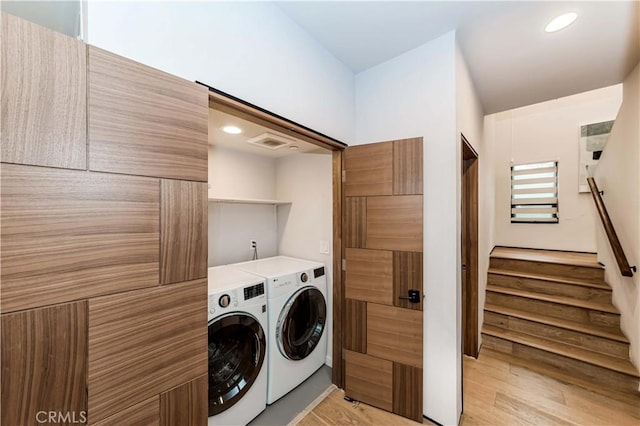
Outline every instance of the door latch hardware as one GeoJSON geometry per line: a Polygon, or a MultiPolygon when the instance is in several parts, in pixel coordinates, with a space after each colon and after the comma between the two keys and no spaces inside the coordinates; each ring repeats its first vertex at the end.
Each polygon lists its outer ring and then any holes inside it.
{"type": "Polygon", "coordinates": [[[409,290],[408,291],[408,296],[399,296],[399,299],[406,300],[407,300],[411,303],[420,303],[420,290],[411,289],[409,290]]]}

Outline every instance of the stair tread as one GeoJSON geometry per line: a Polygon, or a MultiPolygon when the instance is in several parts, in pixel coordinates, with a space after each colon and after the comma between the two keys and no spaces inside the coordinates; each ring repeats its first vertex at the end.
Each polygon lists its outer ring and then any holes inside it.
{"type": "Polygon", "coordinates": [[[561,304],[582,308],[615,314],[619,314],[618,309],[613,305],[578,299],[570,297],[545,294],[532,291],[510,288],[493,285],[487,285],[486,290],[492,292],[527,298],[543,301],[561,304]]]}
{"type": "Polygon", "coordinates": [[[511,270],[493,268],[489,268],[488,273],[493,274],[524,278],[534,279],[538,280],[562,283],[567,284],[580,286],[594,288],[611,291],[611,289],[606,282],[598,283],[592,282],[585,280],[574,279],[542,274],[538,274],[529,272],[522,272],[511,270]]]}
{"type": "Polygon", "coordinates": [[[596,253],[569,252],[563,251],[546,250],[522,248],[500,247],[495,247],[491,254],[491,258],[498,258],[539,262],[588,267],[590,268],[603,269],[602,265],[598,263],[596,253]]]}
{"type": "Polygon", "coordinates": [[[547,339],[486,324],[484,324],[482,332],[485,334],[542,350],[604,368],[631,376],[640,379],[640,375],[633,365],[628,360],[616,357],[547,339]]]}
{"type": "Polygon", "coordinates": [[[553,317],[524,311],[509,307],[486,303],[484,309],[491,312],[519,318],[561,328],[592,335],[628,344],[629,340],[621,332],[617,333],[611,331],[611,330],[596,326],[592,324],[587,324],[553,317]]]}

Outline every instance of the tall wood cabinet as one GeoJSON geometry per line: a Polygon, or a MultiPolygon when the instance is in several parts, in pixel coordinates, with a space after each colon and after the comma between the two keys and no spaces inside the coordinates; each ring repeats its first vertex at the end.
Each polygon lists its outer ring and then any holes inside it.
{"type": "Polygon", "coordinates": [[[0,423],[10,425],[38,424],[40,412],[55,412],[64,423],[107,425],[114,424],[198,425],[206,423],[207,322],[207,197],[208,91],[204,87],[132,61],[3,13],[2,18],[1,166],[0,255],[2,407],[0,423]]]}

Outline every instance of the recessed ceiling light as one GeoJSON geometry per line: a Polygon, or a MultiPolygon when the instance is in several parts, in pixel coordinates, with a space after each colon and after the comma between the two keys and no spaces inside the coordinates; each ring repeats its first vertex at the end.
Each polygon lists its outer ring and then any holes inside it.
{"type": "Polygon", "coordinates": [[[298,150],[299,148],[299,147],[295,145],[292,145],[288,148],[291,150],[298,150]]]}
{"type": "Polygon", "coordinates": [[[242,133],[242,129],[238,127],[234,126],[225,126],[221,129],[225,132],[231,134],[238,134],[242,133]]]}
{"type": "Polygon", "coordinates": [[[558,31],[568,26],[574,22],[577,17],[577,13],[573,12],[569,12],[561,15],[552,20],[545,28],[545,31],[549,33],[558,31]]]}

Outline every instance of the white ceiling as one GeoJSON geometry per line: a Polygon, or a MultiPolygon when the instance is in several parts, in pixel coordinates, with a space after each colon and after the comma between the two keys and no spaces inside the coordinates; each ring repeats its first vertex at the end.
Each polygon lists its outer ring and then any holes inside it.
{"type": "Polygon", "coordinates": [[[291,137],[272,130],[265,127],[222,112],[214,109],[209,109],[209,145],[233,150],[260,156],[273,158],[277,158],[304,153],[318,153],[327,154],[331,152],[311,144],[291,137]],[[270,133],[293,141],[292,145],[297,146],[298,150],[293,150],[286,146],[274,150],[246,142],[248,140],[264,133],[270,133]],[[236,126],[243,130],[241,134],[228,134],[221,129],[225,126],[236,126]]]}
{"type": "Polygon", "coordinates": [[[588,1],[509,1],[498,2],[476,1],[396,1],[374,2],[368,1],[276,2],[281,9],[339,59],[357,73],[419,46],[452,30],[457,30],[459,42],[486,113],[492,113],[619,83],[640,59],[640,1],[588,1]],[[578,19],[570,27],[553,34],[544,33],[544,27],[553,17],[568,11],[577,11],[578,19]]]}

